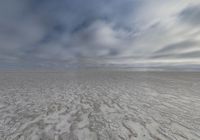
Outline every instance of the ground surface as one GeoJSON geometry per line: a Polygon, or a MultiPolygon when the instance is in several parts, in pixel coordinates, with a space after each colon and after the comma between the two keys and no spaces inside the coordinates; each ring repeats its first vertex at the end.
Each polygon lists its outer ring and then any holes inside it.
{"type": "Polygon", "coordinates": [[[56,73],[50,72],[46,73],[42,72],[0,72],[0,139],[3,140],[200,140],[200,73],[184,72],[133,72],[123,71],[83,70],[74,72],[56,73]]]}

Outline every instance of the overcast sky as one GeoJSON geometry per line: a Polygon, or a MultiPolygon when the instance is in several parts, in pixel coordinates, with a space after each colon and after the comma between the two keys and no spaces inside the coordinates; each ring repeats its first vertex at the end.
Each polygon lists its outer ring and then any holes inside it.
{"type": "Polygon", "coordinates": [[[73,66],[99,66],[103,65],[108,66],[116,65],[119,66],[126,65],[130,66],[147,65],[157,65],[200,65],[200,0],[0,0],[0,67],[3,68],[57,68],[63,68],[73,66]]]}

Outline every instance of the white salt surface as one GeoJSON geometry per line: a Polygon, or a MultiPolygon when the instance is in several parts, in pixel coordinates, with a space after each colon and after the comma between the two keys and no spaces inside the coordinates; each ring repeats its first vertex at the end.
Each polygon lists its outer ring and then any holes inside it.
{"type": "Polygon", "coordinates": [[[66,72],[0,72],[0,140],[200,140],[200,73],[184,72],[139,72],[117,71],[93,70],[80,70],[82,71],[66,72]]]}

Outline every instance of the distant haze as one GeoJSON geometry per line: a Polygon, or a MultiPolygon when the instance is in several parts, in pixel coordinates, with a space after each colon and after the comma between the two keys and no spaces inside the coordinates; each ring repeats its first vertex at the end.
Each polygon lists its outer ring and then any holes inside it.
{"type": "Polygon", "coordinates": [[[24,68],[51,68],[88,67],[99,67],[103,66],[108,67],[167,67],[175,66],[181,68],[186,68],[192,66],[191,68],[199,68],[200,64],[200,0],[0,0],[0,68],[9,68],[13,69],[24,68]]]}

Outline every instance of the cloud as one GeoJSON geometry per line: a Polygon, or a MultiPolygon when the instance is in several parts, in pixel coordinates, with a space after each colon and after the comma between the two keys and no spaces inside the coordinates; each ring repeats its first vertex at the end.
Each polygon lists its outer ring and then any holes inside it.
{"type": "Polygon", "coordinates": [[[96,65],[98,63],[109,65],[118,62],[124,63],[128,62],[131,64],[142,59],[166,59],[165,61],[172,58],[180,59],[185,58],[199,58],[197,53],[200,36],[196,35],[200,31],[198,26],[199,8],[199,2],[195,0],[187,1],[170,0],[164,2],[160,0],[151,1],[147,0],[87,0],[83,1],[79,0],[61,0],[57,1],[53,0],[21,0],[17,1],[7,0],[0,0],[0,66],[5,67],[6,64],[15,66],[24,67],[28,66],[33,67],[57,67],[77,65],[84,65],[91,64],[96,65]],[[186,23],[193,26],[185,26],[186,23]]]}
{"type": "Polygon", "coordinates": [[[199,26],[200,22],[200,5],[191,5],[193,6],[189,6],[182,11],[180,12],[179,17],[179,18],[182,22],[197,26],[199,26]]]}
{"type": "Polygon", "coordinates": [[[185,51],[191,49],[193,47],[198,45],[198,42],[189,40],[188,41],[184,41],[172,44],[169,45],[162,48],[155,52],[157,54],[161,54],[165,53],[163,54],[170,53],[182,53],[180,52],[185,51]]]}

